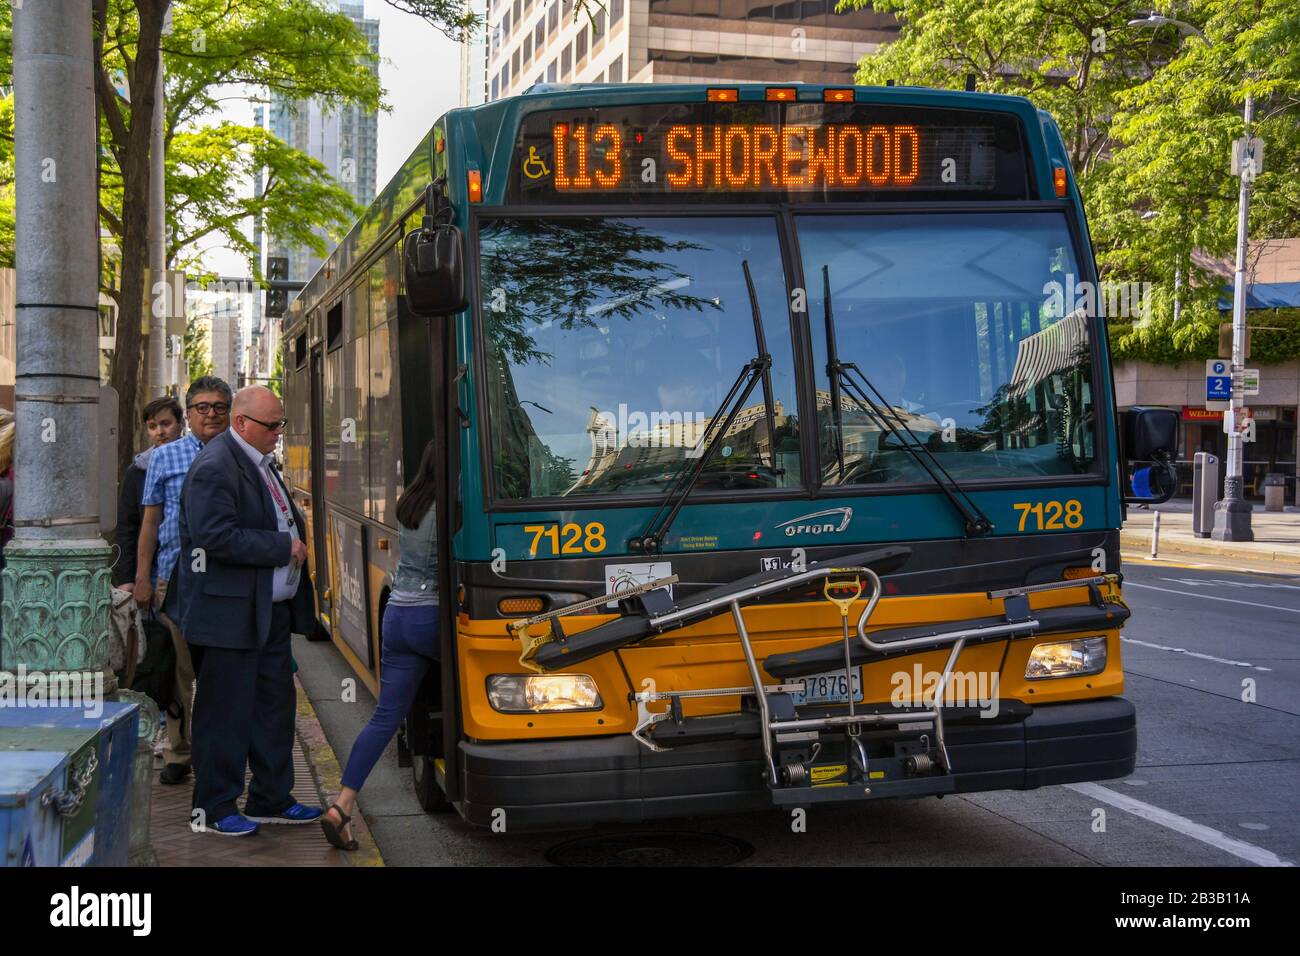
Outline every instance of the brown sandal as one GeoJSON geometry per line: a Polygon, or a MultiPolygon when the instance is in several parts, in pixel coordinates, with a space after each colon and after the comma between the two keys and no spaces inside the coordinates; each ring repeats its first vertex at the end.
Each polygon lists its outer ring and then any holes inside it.
{"type": "Polygon", "coordinates": [[[352,817],[345,813],[337,803],[329,804],[325,814],[320,817],[320,825],[329,843],[337,849],[348,851],[354,851],[358,849],[358,842],[354,839],[344,840],[343,835],[343,829],[351,822],[352,817]],[[335,825],[328,813],[329,809],[337,811],[341,821],[339,825],[335,825]]]}

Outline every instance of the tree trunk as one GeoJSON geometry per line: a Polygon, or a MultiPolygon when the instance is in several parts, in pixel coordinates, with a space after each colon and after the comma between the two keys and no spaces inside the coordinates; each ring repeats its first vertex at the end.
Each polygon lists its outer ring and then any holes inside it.
{"type": "Polygon", "coordinates": [[[123,179],[120,306],[110,380],[119,397],[118,447],[117,462],[119,475],[124,474],[135,452],[144,339],[142,328],[145,307],[150,171],[150,142],[152,115],[155,108],[155,83],[160,57],[160,41],[165,11],[171,0],[135,0],[139,21],[139,36],[133,68],[129,77],[131,101],[130,124],[120,163],[123,179]]]}

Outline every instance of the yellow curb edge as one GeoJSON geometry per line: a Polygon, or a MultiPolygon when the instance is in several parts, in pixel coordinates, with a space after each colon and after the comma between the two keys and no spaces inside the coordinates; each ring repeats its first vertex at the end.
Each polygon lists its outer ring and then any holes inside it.
{"type": "MultiPolygon", "coordinates": [[[[1300,567],[1300,555],[1264,549],[1253,549],[1178,541],[1162,537],[1159,544],[1159,553],[1168,552],[1182,554],[1209,555],[1223,557],[1274,562],[1287,565],[1300,567]]],[[[1127,550],[1149,552],[1151,535],[1149,530],[1139,531],[1121,531],[1121,549],[1127,550]]]]}
{"type": "MultiPolygon", "coordinates": [[[[297,721],[295,725],[295,731],[307,757],[323,807],[327,804],[327,794],[337,794],[341,788],[341,768],[338,758],[323,731],[305,688],[295,674],[295,682],[297,689],[297,721]],[[300,723],[305,723],[315,730],[314,734],[304,734],[300,723]]],[[[360,827],[353,826],[353,836],[359,845],[356,851],[342,852],[348,864],[354,866],[387,866],[368,826],[360,827]]]]}

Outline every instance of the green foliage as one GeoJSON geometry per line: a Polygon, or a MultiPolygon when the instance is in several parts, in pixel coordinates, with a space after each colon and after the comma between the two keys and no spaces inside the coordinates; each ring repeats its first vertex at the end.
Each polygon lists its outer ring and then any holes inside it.
{"type": "MultiPolygon", "coordinates": [[[[1109,326],[1111,351],[1114,359],[1141,361],[1164,365],[1172,365],[1218,357],[1218,328],[1207,323],[1180,323],[1179,335],[1170,335],[1167,327],[1152,325],[1144,328],[1133,324],[1112,322],[1109,326]]],[[[1250,312],[1248,323],[1251,328],[1251,352],[1248,361],[1251,366],[1265,366],[1287,361],[1300,356],[1300,309],[1275,309],[1250,312]]]]}
{"type": "Polygon", "coordinates": [[[14,187],[15,181],[13,131],[14,99],[12,93],[0,101],[0,267],[14,267],[15,223],[14,187]]]}
{"type": "MultiPolygon", "coordinates": [[[[1236,240],[1238,182],[1229,172],[1230,143],[1244,133],[1243,105],[1247,92],[1257,101],[1253,134],[1265,139],[1266,169],[1251,186],[1250,240],[1300,236],[1300,15],[1294,0],[1200,0],[1155,4],[1162,12],[1201,28],[1210,45],[1170,24],[1156,29],[1126,26],[1130,19],[1143,19],[1151,4],[1108,0],[871,0],[873,9],[898,13],[904,23],[899,40],[861,62],[857,81],[962,88],[966,74],[975,73],[979,90],[1026,95],[1058,119],[1083,194],[1100,272],[1105,282],[1152,283],[1150,318],[1139,326],[1113,323],[1110,337],[1115,355],[1165,362],[1212,356],[1216,350],[1224,276],[1206,267],[1206,258],[1230,259],[1236,240]]],[[[1295,357],[1300,351],[1290,334],[1259,333],[1254,363],[1295,357]]],[[[868,0],[845,0],[840,7],[865,6],[868,0]]]]}
{"type": "Polygon", "coordinates": [[[192,381],[202,376],[212,374],[214,369],[210,348],[210,326],[207,322],[191,321],[187,325],[183,340],[183,351],[188,377],[192,381]]]}
{"type": "MultiPolygon", "coordinates": [[[[258,250],[244,229],[254,215],[261,215],[267,233],[292,244],[311,246],[319,256],[327,251],[326,242],[312,230],[318,224],[341,230],[362,212],[346,190],[335,184],[324,165],[260,128],[227,123],[176,133],[167,156],[168,190],[168,219],[173,225],[166,252],[171,262],[200,240],[215,233],[222,237],[226,246],[246,256],[256,276],[261,274],[258,250]],[[267,171],[262,196],[231,189],[231,183],[250,182],[259,168],[267,171]]],[[[181,262],[189,268],[197,263],[181,262]]]]}
{"type": "Polygon", "coordinates": [[[1147,0],[860,0],[840,0],[839,9],[865,8],[898,15],[903,25],[898,40],[860,62],[857,83],[883,86],[889,79],[898,84],[963,90],[966,76],[973,73],[980,91],[1027,96],[1055,116],[1064,134],[1076,174],[1081,176],[1101,159],[1107,140],[1107,122],[1118,95],[1148,76],[1164,49],[1143,32],[1125,28],[1127,21],[1151,9],[1147,0]]]}
{"type": "Polygon", "coordinates": [[[272,392],[283,401],[284,381],[284,348],[286,343],[281,342],[280,347],[275,350],[275,356],[272,369],[271,379],[267,384],[272,392]]]}
{"type": "MultiPolygon", "coordinates": [[[[392,7],[419,17],[434,26],[451,39],[460,41],[483,26],[483,18],[470,11],[469,4],[456,0],[384,0],[392,7]]],[[[590,0],[579,0],[580,7],[590,0]]]]}

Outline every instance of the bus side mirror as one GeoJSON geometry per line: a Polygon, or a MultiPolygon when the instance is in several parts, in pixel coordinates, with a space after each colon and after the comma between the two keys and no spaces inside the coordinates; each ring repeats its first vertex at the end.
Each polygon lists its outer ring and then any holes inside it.
{"type": "Polygon", "coordinates": [[[467,305],[464,287],[464,263],[462,233],[452,224],[431,225],[427,216],[424,227],[408,234],[403,241],[404,276],[408,305],[415,314],[423,316],[447,315],[463,310],[467,305]]]}
{"type": "Polygon", "coordinates": [[[1135,407],[1126,412],[1124,418],[1124,445],[1128,462],[1132,466],[1130,482],[1134,495],[1125,497],[1126,503],[1154,504],[1168,501],[1178,490],[1179,482],[1174,459],[1177,447],[1180,413],[1172,409],[1148,407],[1135,407]]]}

